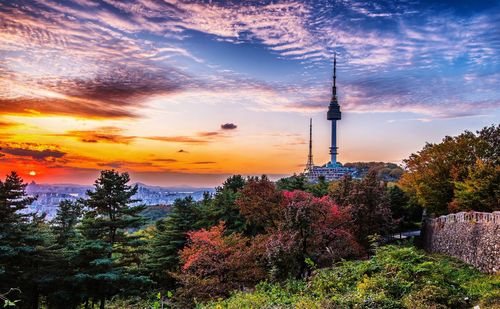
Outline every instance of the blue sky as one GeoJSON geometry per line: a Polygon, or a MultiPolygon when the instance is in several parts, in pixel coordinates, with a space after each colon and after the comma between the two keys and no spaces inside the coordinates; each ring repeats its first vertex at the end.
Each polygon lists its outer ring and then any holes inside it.
{"type": "Polygon", "coordinates": [[[0,132],[4,149],[15,149],[2,158],[6,170],[26,166],[25,170],[38,169],[42,181],[88,181],[101,168],[114,167],[129,171],[141,181],[170,184],[181,174],[188,184],[212,184],[231,173],[283,175],[301,171],[306,160],[308,117],[314,120],[314,153],[317,164],[328,161],[329,125],[325,117],[330,95],[333,53],[337,52],[339,99],[343,113],[339,128],[339,161],[400,161],[429,142],[439,141],[443,136],[498,123],[500,100],[500,1],[319,1],[192,1],[170,0],[99,1],[81,0],[66,1],[36,0],[31,1],[0,1],[0,132]],[[65,153],[57,157],[31,155],[48,149],[65,153]],[[234,123],[234,129],[221,129],[224,123],[234,123]]]}

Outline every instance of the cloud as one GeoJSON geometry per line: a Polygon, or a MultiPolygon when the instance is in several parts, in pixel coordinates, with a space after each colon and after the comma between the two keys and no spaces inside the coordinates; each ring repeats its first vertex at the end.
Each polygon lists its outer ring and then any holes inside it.
{"type": "Polygon", "coordinates": [[[78,77],[56,77],[46,76],[42,79],[22,77],[19,73],[11,72],[7,74],[9,81],[2,80],[0,76],[0,106],[3,114],[29,114],[35,112],[42,114],[69,115],[93,118],[133,118],[138,117],[138,110],[144,106],[144,99],[154,95],[163,94],[171,94],[181,89],[181,82],[184,78],[179,77],[176,81],[169,79],[180,75],[163,69],[158,72],[148,72],[141,69],[126,67],[115,67],[101,73],[97,76],[92,78],[78,77]]]}
{"type": "MultiPolygon", "coordinates": [[[[173,163],[178,162],[178,160],[169,158],[155,158],[157,159],[153,159],[152,161],[159,162],[169,163],[173,163]]],[[[183,151],[178,151],[181,152],[185,152],[183,151]]]]}
{"type": "Polygon", "coordinates": [[[48,146],[38,144],[30,143],[7,143],[0,146],[0,152],[14,156],[19,157],[27,157],[31,158],[35,160],[44,161],[53,161],[66,155],[66,152],[61,151],[53,148],[55,147],[44,148],[48,146]]]}
{"type": "Polygon", "coordinates": [[[205,139],[186,136],[152,136],[150,137],[144,137],[145,139],[164,142],[184,143],[201,144],[207,143],[210,141],[206,139],[205,139]]]}
{"type": "Polygon", "coordinates": [[[0,120],[0,128],[7,128],[16,126],[20,125],[17,123],[8,121],[4,121],[0,120]]]}
{"type": "Polygon", "coordinates": [[[225,123],[220,126],[222,130],[232,130],[237,128],[237,125],[236,125],[232,123],[225,123]]]}
{"type": "Polygon", "coordinates": [[[32,98],[6,99],[0,97],[0,109],[2,114],[13,114],[32,115],[49,114],[54,115],[75,116],[91,118],[126,118],[137,117],[137,113],[118,106],[110,106],[105,104],[101,104],[97,102],[81,102],[78,100],[72,101],[61,99],[46,99],[40,98],[36,99],[32,98]]]}
{"type": "MultiPolygon", "coordinates": [[[[220,132],[212,131],[208,131],[204,132],[199,132],[194,136],[158,136],[140,137],[145,139],[166,142],[184,143],[193,144],[204,144],[208,143],[213,142],[220,138],[224,138],[226,136],[221,135],[220,132]]],[[[182,150],[178,152],[186,152],[182,150]]]]}
{"type": "Polygon", "coordinates": [[[128,144],[133,141],[137,137],[124,135],[122,133],[124,130],[118,127],[109,126],[107,127],[100,127],[93,130],[77,130],[69,131],[64,134],[57,134],[57,136],[61,136],[72,137],[76,138],[83,142],[88,143],[98,143],[102,142],[109,143],[128,144]]]}
{"type": "Polygon", "coordinates": [[[195,162],[190,163],[192,164],[201,165],[210,164],[214,164],[217,162],[209,161],[199,161],[195,162]]]}
{"type": "Polygon", "coordinates": [[[219,134],[219,132],[211,131],[207,132],[201,132],[197,133],[198,136],[207,137],[214,136],[218,136],[219,134]]]}
{"type": "Polygon", "coordinates": [[[118,168],[136,169],[137,168],[149,168],[155,166],[150,162],[137,162],[127,161],[117,160],[119,161],[102,162],[98,162],[97,165],[103,167],[108,167],[117,169],[118,168]]]}
{"type": "Polygon", "coordinates": [[[89,6],[96,12],[89,12],[85,1],[77,3],[87,9],[83,10],[70,3],[61,4],[54,1],[40,0],[24,5],[0,3],[0,53],[3,59],[0,63],[0,114],[30,114],[34,113],[99,118],[109,118],[138,117],[138,109],[142,108],[144,99],[157,94],[171,94],[190,84],[191,77],[165,62],[168,57],[176,55],[187,58],[194,58],[187,50],[164,43],[152,46],[148,40],[126,35],[122,33],[139,31],[141,27],[140,23],[132,22],[104,8],[95,9],[98,5],[89,6]]]}
{"type": "MultiPolygon", "coordinates": [[[[447,98],[455,91],[457,104],[473,104],[478,101],[499,100],[496,83],[486,85],[482,80],[469,80],[470,86],[462,88],[453,83],[440,85],[434,94],[441,99],[426,101],[426,90],[432,82],[424,79],[427,75],[453,72],[457,80],[488,67],[493,68],[499,65],[500,39],[498,5],[491,5],[488,10],[473,10],[461,15],[445,4],[438,8],[416,1],[286,1],[161,1],[139,0],[126,1],[106,0],[102,3],[83,0],[66,1],[39,0],[0,4],[0,52],[3,59],[0,63],[0,114],[47,114],[99,118],[138,118],[149,97],[203,90],[215,94],[221,91],[229,94],[235,89],[247,94],[244,105],[253,110],[316,112],[324,110],[329,94],[329,78],[320,72],[330,69],[333,52],[338,52],[341,89],[343,109],[365,112],[396,106],[406,110],[420,110],[422,104],[443,115],[455,104],[448,98],[443,105],[441,98],[447,98]],[[268,50],[272,55],[297,67],[297,81],[271,83],[229,74],[220,74],[218,64],[210,64],[202,57],[203,52],[189,48],[191,41],[200,40],[200,32],[204,39],[233,44],[250,43],[268,50]],[[346,93],[356,87],[368,89],[369,85],[354,85],[353,79],[375,79],[388,71],[393,76],[380,82],[381,87],[373,90],[387,93],[370,94],[346,93]],[[415,75],[422,79],[400,94],[391,93],[400,81],[415,75]],[[482,94],[475,98],[467,97],[479,86],[482,94]]],[[[489,110],[477,110],[479,115],[489,110]]]]}

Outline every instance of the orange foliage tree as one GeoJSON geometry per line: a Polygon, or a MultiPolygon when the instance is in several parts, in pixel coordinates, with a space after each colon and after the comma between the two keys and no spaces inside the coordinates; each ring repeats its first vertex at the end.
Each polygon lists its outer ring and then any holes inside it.
{"type": "Polygon", "coordinates": [[[225,236],[224,221],[208,230],[203,229],[188,233],[189,240],[188,245],[180,252],[180,256],[182,264],[180,273],[175,275],[182,287],[179,291],[179,298],[184,301],[189,300],[204,301],[215,297],[226,296],[233,290],[251,287],[265,278],[265,272],[261,266],[262,254],[256,249],[259,245],[253,245],[248,238],[236,233],[225,236]]]}

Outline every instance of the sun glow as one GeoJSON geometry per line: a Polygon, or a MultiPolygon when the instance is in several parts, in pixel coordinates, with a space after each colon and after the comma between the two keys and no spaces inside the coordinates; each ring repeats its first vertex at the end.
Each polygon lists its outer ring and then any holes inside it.
{"type": "Polygon", "coordinates": [[[34,172],[33,170],[29,172],[29,175],[32,176],[36,176],[37,175],[35,171],[34,172]]]}

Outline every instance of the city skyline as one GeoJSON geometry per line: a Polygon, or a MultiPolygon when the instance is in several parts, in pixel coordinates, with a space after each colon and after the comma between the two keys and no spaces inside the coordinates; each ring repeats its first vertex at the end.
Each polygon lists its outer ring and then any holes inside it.
{"type": "Polygon", "coordinates": [[[0,2],[0,174],[15,170],[28,182],[89,184],[98,176],[99,170],[111,168],[129,172],[133,180],[155,185],[214,186],[231,174],[284,176],[303,171],[307,159],[309,118],[314,122],[314,161],[319,165],[329,162],[330,124],[325,115],[331,98],[333,55],[337,54],[337,92],[343,116],[337,133],[340,162],[371,161],[398,162],[424,147],[425,142],[437,142],[444,137],[498,123],[500,107],[500,1],[379,1],[214,1],[138,0],[129,2],[76,0],[68,1],[37,0],[33,1],[0,2]]]}

